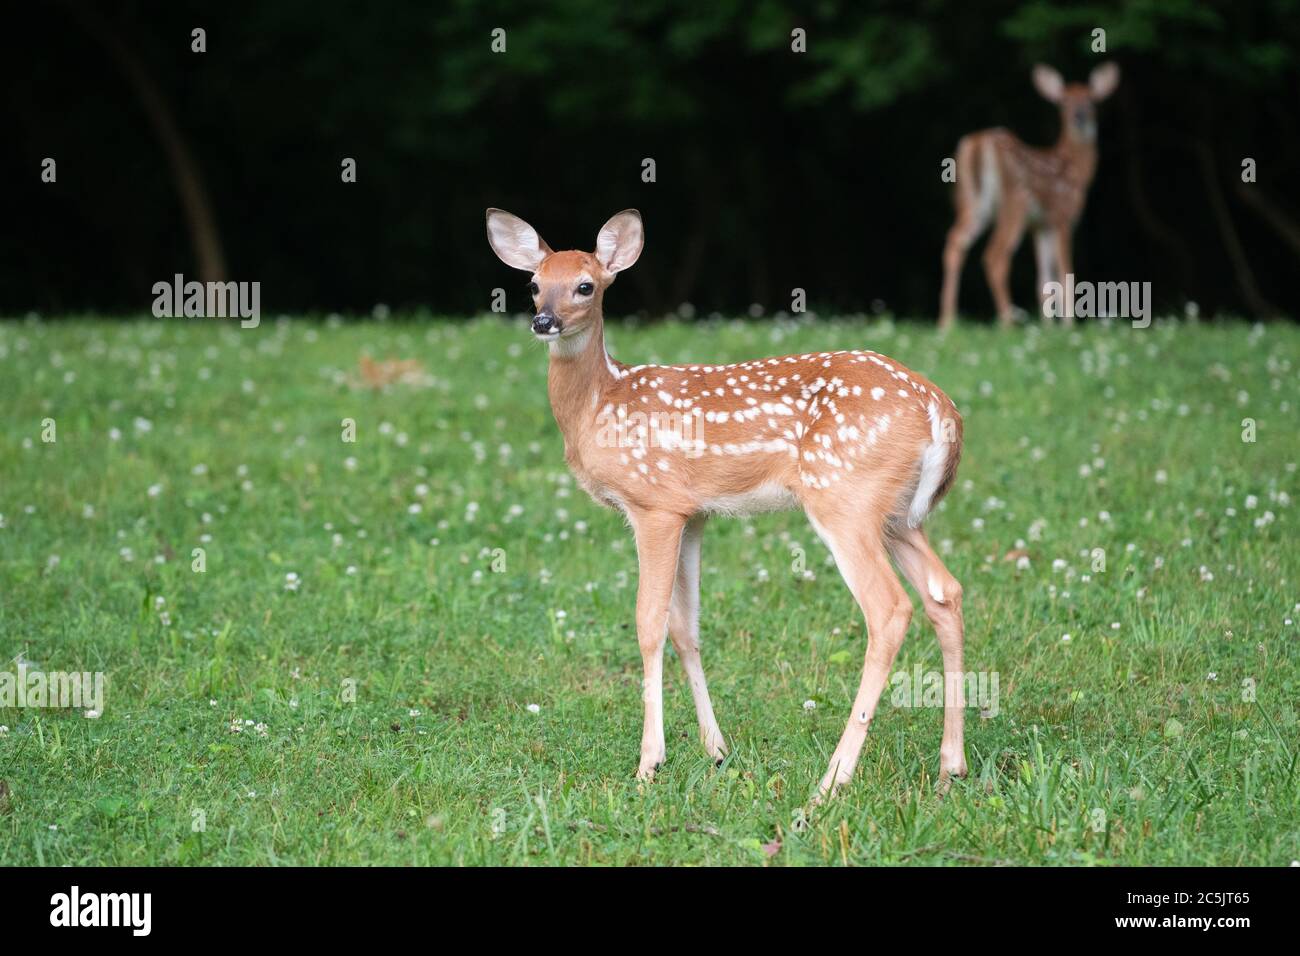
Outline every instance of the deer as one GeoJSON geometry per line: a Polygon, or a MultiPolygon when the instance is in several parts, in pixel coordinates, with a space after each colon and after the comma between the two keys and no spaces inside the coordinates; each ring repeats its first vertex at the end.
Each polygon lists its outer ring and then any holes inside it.
{"type": "MultiPolygon", "coordinates": [[[[1096,105],[1111,95],[1118,86],[1120,74],[1116,64],[1107,62],[1092,70],[1087,84],[1066,84],[1057,70],[1041,64],[1034,67],[1031,78],[1038,93],[1060,109],[1061,132],[1055,145],[1045,149],[1030,147],[1005,128],[993,128],[968,134],[959,141],[956,156],[955,221],[947,235],[943,258],[940,328],[948,329],[956,323],[958,286],[966,251],[992,221],[993,228],[984,253],[984,268],[1001,328],[1010,327],[1018,312],[1009,294],[1010,263],[1027,227],[1033,231],[1040,306],[1045,322],[1050,320],[1043,304],[1048,282],[1062,282],[1073,274],[1072,237],[1097,168],[1097,132],[1096,105]]],[[[1072,311],[1068,309],[1061,322],[1072,325],[1072,311]]]]}
{"type": "Polygon", "coordinates": [[[553,251],[528,222],[494,207],[485,214],[489,244],[504,265],[529,273],[533,336],[548,347],[547,396],[563,439],[565,460],[580,487],[598,503],[621,511],[634,534],[638,571],[635,620],[642,667],[643,725],[637,779],[650,782],[666,757],[663,717],[663,661],[666,641],[672,642],[694,700],[701,745],[719,765],[729,752],[713,710],[701,659],[699,631],[702,533],[708,518],[801,508],[830,553],[866,619],[868,636],[862,675],[850,716],[813,801],[832,795],[852,778],[877,705],[914,611],[890,558],[918,593],[941,646],[946,688],[939,786],[967,773],[963,736],[963,590],[928,542],[922,523],[954,483],[962,448],[962,419],[952,401],[933,383],[894,360],[867,349],[813,352],[725,364],[627,365],[609,355],[604,336],[603,298],[616,276],[637,262],[645,242],[642,218],[635,209],[618,212],[599,230],[594,251],[553,251]]]}

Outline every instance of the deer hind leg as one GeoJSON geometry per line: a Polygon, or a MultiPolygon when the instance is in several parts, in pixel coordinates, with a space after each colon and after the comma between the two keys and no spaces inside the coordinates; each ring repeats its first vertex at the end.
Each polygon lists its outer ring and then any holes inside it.
{"type": "Polygon", "coordinates": [[[705,519],[701,517],[690,521],[683,532],[668,618],[668,632],[683,669],[692,694],[698,719],[700,739],[709,755],[719,762],[727,755],[726,745],[715,718],[700,656],[699,629],[700,546],[705,519]]]}
{"type": "Polygon", "coordinates": [[[964,777],[967,773],[964,746],[964,715],[965,711],[963,658],[964,628],[962,605],[962,587],[933,550],[921,529],[901,528],[888,541],[889,550],[903,574],[922,599],[924,611],[934,628],[941,648],[944,670],[944,722],[940,753],[939,789],[946,790],[951,776],[964,777]]]}
{"type": "Polygon", "coordinates": [[[948,232],[943,256],[944,276],[941,297],[940,329],[950,328],[955,324],[957,316],[958,291],[961,273],[968,250],[988,225],[989,215],[983,208],[973,203],[959,206],[958,219],[948,232]]]}
{"type": "Polygon", "coordinates": [[[642,658],[644,719],[638,779],[649,780],[666,757],[662,703],[662,665],[668,615],[677,569],[684,519],[678,515],[664,512],[629,511],[628,515],[635,532],[639,567],[636,613],[637,636],[642,658]]]}
{"type": "Polygon", "coordinates": [[[868,626],[868,642],[860,684],[847,725],[833,753],[819,789],[819,797],[831,796],[852,777],[873,716],[911,619],[912,606],[888,560],[879,527],[864,527],[864,522],[845,520],[833,523],[828,514],[820,521],[810,512],[813,526],[831,550],[844,579],[863,611],[868,626]]]}
{"type": "Polygon", "coordinates": [[[1000,326],[1009,327],[1013,321],[1015,310],[1009,292],[1009,277],[1011,260],[1021,240],[1024,230],[1026,208],[1024,198],[1008,195],[999,210],[997,221],[984,253],[984,265],[987,280],[994,299],[1000,326]]]}
{"type": "Polygon", "coordinates": [[[1047,304],[1049,298],[1046,287],[1048,283],[1063,281],[1057,269],[1057,245],[1056,230],[1044,227],[1034,233],[1034,244],[1038,281],[1038,295],[1041,318],[1045,324],[1050,324],[1050,317],[1048,313],[1047,304]]]}
{"type": "MultiPolygon", "coordinates": [[[[996,201],[994,180],[986,180],[975,167],[981,140],[977,136],[963,139],[958,147],[957,164],[956,221],[947,234],[943,256],[944,273],[940,309],[940,329],[951,328],[956,323],[958,292],[962,268],[969,248],[988,225],[992,207],[996,201]]],[[[984,162],[990,161],[990,157],[981,157],[984,162]]]]}

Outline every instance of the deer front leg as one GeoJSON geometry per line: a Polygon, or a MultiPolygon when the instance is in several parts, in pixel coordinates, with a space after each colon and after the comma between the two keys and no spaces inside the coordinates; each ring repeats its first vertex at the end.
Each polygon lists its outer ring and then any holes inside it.
{"type": "MultiPolygon", "coordinates": [[[[1066,224],[1056,230],[1056,252],[1057,266],[1060,271],[1061,281],[1068,284],[1071,289],[1074,285],[1072,257],[1072,224],[1066,224]]],[[[1074,326],[1074,314],[1073,303],[1066,303],[1069,307],[1065,310],[1062,320],[1064,326],[1074,326]]]]}
{"type": "Polygon", "coordinates": [[[719,762],[727,755],[726,745],[715,718],[700,656],[699,630],[700,547],[705,517],[691,519],[683,532],[668,620],[669,635],[681,663],[694,700],[698,721],[700,739],[709,755],[719,762]]]}
{"type": "Polygon", "coordinates": [[[663,721],[662,690],[662,665],[668,615],[677,569],[684,519],[679,515],[661,512],[629,512],[636,539],[639,569],[636,615],[637,632],[643,666],[643,689],[644,719],[638,779],[650,780],[666,755],[663,721]]]}
{"type": "Polygon", "coordinates": [[[1057,241],[1054,229],[1042,228],[1034,233],[1034,246],[1038,279],[1038,296],[1040,317],[1044,324],[1051,324],[1047,311],[1047,302],[1049,298],[1046,287],[1048,283],[1060,280],[1056,270],[1057,241]]]}

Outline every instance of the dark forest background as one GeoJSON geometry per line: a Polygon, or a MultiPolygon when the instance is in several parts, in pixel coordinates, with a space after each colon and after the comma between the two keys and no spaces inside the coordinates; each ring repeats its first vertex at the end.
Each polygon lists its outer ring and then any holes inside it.
{"type": "MultiPolygon", "coordinates": [[[[796,285],[819,310],[879,310],[933,317],[951,201],[940,167],[964,132],[1004,124],[1035,145],[1056,139],[1057,112],[1032,90],[1029,68],[1041,60],[1079,81],[1103,58],[1122,65],[1121,89],[1100,110],[1100,166],[1076,240],[1076,271],[1082,279],[1151,281],[1157,308],[1265,316],[1297,314],[1300,255],[1300,4],[1293,0],[1211,3],[1170,0],[1100,3],[922,0],[910,3],[764,0],[555,0],[551,2],[105,2],[52,0],[8,9],[0,39],[5,74],[0,179],[0,314],[147,311],[153,284],[174,274],[261,281],[264,312],[368,312],[377,303],[460,314],[488,309],[492,287],[506,286],[512,310],[526,301],[484,241],[483,207],[501,206],[531,221],[555,248],[592,248],[597,227],[615,210],[638,206],[647,221],[647,252],[612,295],[611,312],[664,312],[689,301],[700,312],[786,309],[796,285]],[[356,158],[358,182],[340,182],[342,158],[356,158]],[[57,159],[57,183],[40,183],[43,158],[57,159]],[[191,53],[192,28],[206,29],[207,53],[191,53]],[[807,53],[791,52],[791,29],[806,29],[807,53]],[[1240,182],[1243,158],[1257,161],[1257,183],[1240,182]],[[1106,55],[1090,51],[1094,28],[1106,30],[1106,55]],[[493,28],[506,30],[506,53],[491,51],[493,28]],[[655,159],[657,182],[641,181],[643,158],[655,159]]],[[[968,316],[992,312],[976,249],[966,268],[961,301],[968,316]]],[[[1033,302],[1032,247],[1024,242],[1015,262],[1014,289],[1021,306],[1033,302]]]]}

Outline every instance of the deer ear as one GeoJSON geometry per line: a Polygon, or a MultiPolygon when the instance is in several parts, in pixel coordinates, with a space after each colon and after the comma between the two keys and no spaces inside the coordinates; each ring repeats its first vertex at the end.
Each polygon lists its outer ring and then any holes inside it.
{"type": "Polygon", "coordinates": [[[1095,68],[1090,75],[1089,84],[1092,99],[1096,102],[1100,102],[1110,96],[1118,86],[1120,78],[1120,69],[1115,63],[1104,63],[1095,68]]]}
{"type": "Polygon", "coordinates": [[[501,260],[511,267],[532,273],[552,251],[535,230],[525,221],[501,209],[489,208],[486,213],[487,232],[490,245],[501,260]]]}
{"type": "Polygon", "coordinates": [[[1040,64],[1034,67],[1032,75],[1033,83],[1037,91],[1048,101],[1054,103],[1060,102],[1064,87],[1064,82],[1059,72],[1048,66],[1040,64]]]}
{"type": "Polygon", "coordinates": [[[596,244],[596,257],[608,272],[616,273],[631,267],[638,259],[644,244],[643,224],[639,212],[633,208],[618,213],[609,219],[599,232],[596,244]]]}

